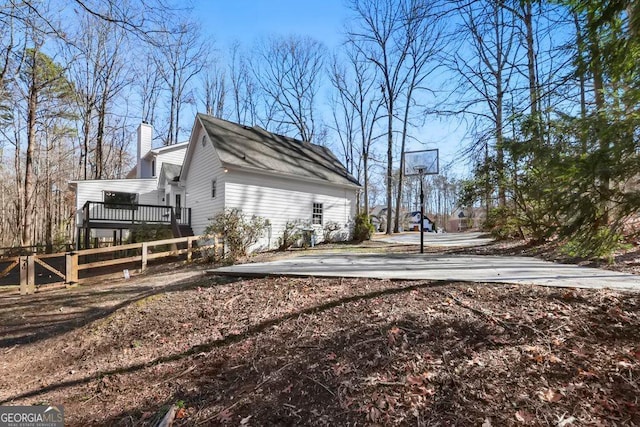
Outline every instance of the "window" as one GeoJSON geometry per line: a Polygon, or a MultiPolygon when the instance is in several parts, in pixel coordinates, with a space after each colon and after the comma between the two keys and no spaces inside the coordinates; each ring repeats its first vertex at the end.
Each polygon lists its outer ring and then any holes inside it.
{"type": "Polygon", "coordinates": [[[212,180],[211,185],[211,197],[214,198],[216,197],[216,180],[212,180]]]}
{"type": "Polygon", "coordinates": [[[154,160],[152,160],[151,165],[151,176],[154,177],[156,176],[156,161],[154,160]]]}
{"type": "Polygon", "coordinates": [[[202,137],[202,146],[204,147],[206,144],[206,137],[204,134],[202,137]]]}
{"type": "Polygon", "coordinates": [[[312,222],[313,225],[322,225],[323,221],[323,204],[321,203],[313,203],[312,222]]]}
{"type": "Polygon", "coordinates": [[[132,209],[136,210],[138,202],[138,194],[136,193],[117,192],[109,191],[103,191],[103,199],[106,208],[115,209],[132,209]]]}

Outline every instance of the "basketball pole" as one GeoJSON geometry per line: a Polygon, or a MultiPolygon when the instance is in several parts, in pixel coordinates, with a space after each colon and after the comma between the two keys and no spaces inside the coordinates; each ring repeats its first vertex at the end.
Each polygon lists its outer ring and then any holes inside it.
{"type": "Polygon", "coordinates": [[[424,173],[423,169],[419,169],[420,187],[420,253],[423,254],[424,252],[424,200],[423,179],[424,173]]]}

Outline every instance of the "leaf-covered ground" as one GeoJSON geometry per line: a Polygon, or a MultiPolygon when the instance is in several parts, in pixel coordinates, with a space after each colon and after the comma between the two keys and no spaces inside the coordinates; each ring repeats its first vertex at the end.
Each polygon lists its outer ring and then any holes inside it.
{"type": "Polygon", "coordinates": [[[4,404],[52,403],[65,405],[68,425],[153,425],[170,404],[180,408],[174,425],[561,425],[640,425],[640,294],[505,285],[336,279],[274,279],[237,280],[197,277],[161,286],[171,275],[147,276],[142,283],[78,288],[74,291],[51,291],[46,299],[0,301],[0,334],[5,337],[0,348],[0,401],[4,404]],[[51,326],[44,334],[30,329],[42,322],[39,312],[51,326]]]}

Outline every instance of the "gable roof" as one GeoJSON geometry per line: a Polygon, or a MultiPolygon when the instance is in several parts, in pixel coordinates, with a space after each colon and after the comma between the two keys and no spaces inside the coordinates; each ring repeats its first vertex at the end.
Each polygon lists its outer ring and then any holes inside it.
{"type": "Polygon", "coordinates": [[[168,181],[177,181],[179,178],[181,172],[182,166],[180,165],[169,163],[163,163],[161,168],[160,175],[164,174],[168,181]]]}
{"type": "Polygon", "coordinates": [[[257,170],[350,186],[360,186],[359,182],[352,176],[330,150],[325,147],[272,133],[258,127],[248,127],[199,113],[195,120],[199,120],[213,145],[223,166],[257,170]]]}

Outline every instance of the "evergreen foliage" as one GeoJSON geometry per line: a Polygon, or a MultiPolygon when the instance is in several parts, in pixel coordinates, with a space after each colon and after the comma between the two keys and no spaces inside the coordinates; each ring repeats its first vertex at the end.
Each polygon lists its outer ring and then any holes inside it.
{"type": "Polygon", "coordinates": [[[357,242],[361,242],[366,240],[370,240],[372,236],[375,231],[375,228],[371,222],[369,215],[362,213],[357,215],[355,219],[355,224],[354,229],[353,240],[357,242]]]}

